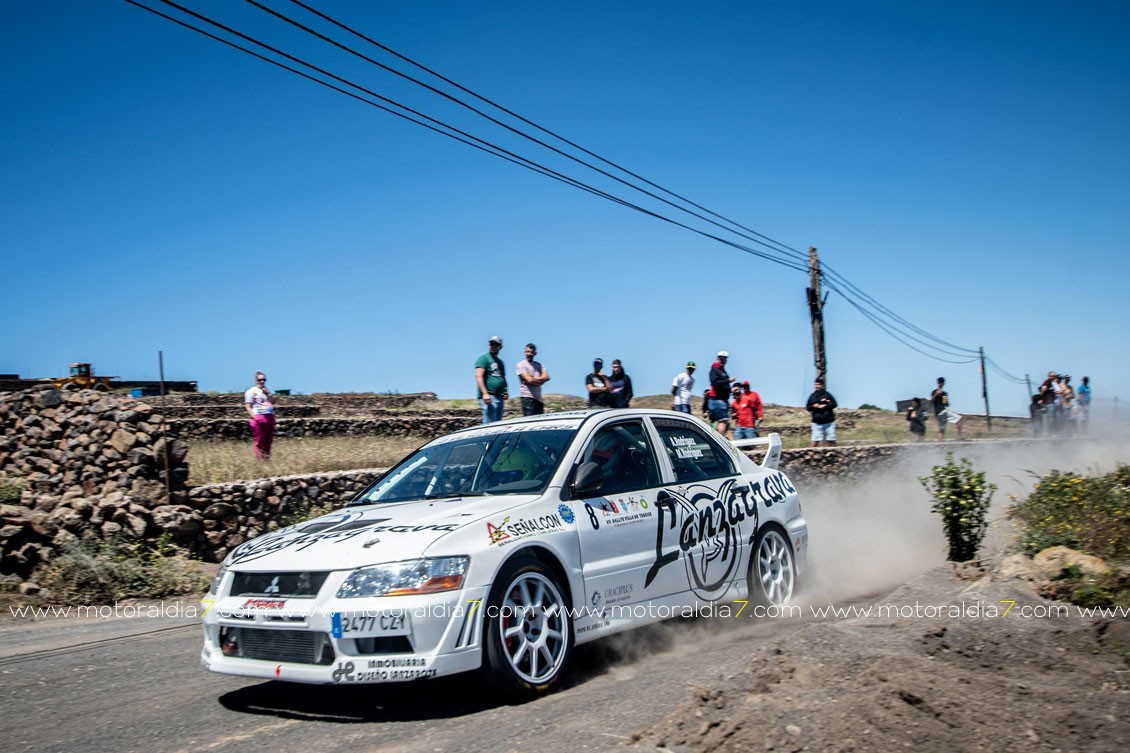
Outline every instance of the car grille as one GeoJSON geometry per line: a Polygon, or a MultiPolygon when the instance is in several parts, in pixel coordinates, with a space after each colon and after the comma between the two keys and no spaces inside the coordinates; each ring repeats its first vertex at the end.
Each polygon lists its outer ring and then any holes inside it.
{"type": "Polygon", "coordinates": [[[270,572],[266,573],[248,572],[236,572],[233,577],[230,596],[270,596],[279,598],[294,597],[312,597],[316,595],[330,573],[326,572],[270,572]]]}
{"type": "Polygon", "coordinates": [[[326,633],[322,632],[291,630],[248,628],[234,628],[238,633],[239,656],[244,658],[293,663],[329,665],[333,660],[333,653],[326,633]]]}

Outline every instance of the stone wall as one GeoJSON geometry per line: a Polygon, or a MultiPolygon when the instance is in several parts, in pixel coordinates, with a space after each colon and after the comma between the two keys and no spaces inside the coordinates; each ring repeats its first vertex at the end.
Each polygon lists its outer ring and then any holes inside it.
{"type": "Polygon", "coordinates": [[[87,530],[108,538],[119,534],[139,538],[175,529],[189,509],[181,504],[187,499],[187,443],[164,436],[163,417],[149,404],[123,396],[91,391],[62,391],[42,387],[13,393],[0,393],[0,474],[21,480],[23,488],[17,504],[0,504],[0,574],[26,575],[68,539],[87,530]]]}
{"type": "MultiPolygon", "coordinates": [[[[19,500],[0,505],[0,575],[29,576],[36,566],[50,559],[60,546],[80,535],[149,539],[168,533],[178,545],[207,561],[218,561],[238,543],[313,513],[341,506],[381,474],[380,468],[187,487],[187,443],[161,433],[163,426],[175,427],[180,436],[193,436],[193,418],[167,423],[152,405],[126,397],[90,391],[58,391],[42,388],[0,395],[0,473],[20,478],[25,486],[19,500]],[[164,469],[167,450],[170,470],[164,469]]],[[[1045,440],[1012,440],[1007,442],[933,443],[785,450],[780,465],[799,484],[861,478],[916,452],[938,462],[950,448],[975,457],[980,448],[1045,440]]],[[[336,433],[390,433],[440,435],[478,422],[475,412],[470,416],[404,416],[375,419],[296,419],[280,422],[281,433],[312,430],[336,433]]],[[[247,420],[200,420],[199,425],[226,426],[233,437],[247,437],[247,420]]]]}

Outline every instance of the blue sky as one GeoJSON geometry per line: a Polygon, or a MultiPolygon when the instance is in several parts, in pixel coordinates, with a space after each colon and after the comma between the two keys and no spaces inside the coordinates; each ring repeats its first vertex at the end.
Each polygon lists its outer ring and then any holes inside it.
{"type": "MultiPolygon", "coordinates": [[[[547,390],[580,394],[593,356],[622,359],[640,394],[664,392],[688,358],[706,368],[719,348],[731,351],[731,375],[750,380],[768,403],[803,404],[814,376],[804,274],[623,208],[417,127],[117,1],[0,3],[0,75],[6,115],[0,122],[1,237],[7,283],[0,301],[0,371],[48,377],[75,360],[92,361],[101,373],[155,379],[160,349],[169,379],[198,379],[202,391],[245,389],[255,369],[267,370],[273,387],[302,391],[434,391],[443,397],[473,397],[472,365],[491,334],[502,334],[508,372],[532,339],[553,378],[547,390]]],[[[1124,3],[676,2],[381,2],[310,0],[310,4],[494,100],[649,179],[797,250],[818,247],[822,261],[890,310],[950,344],[985,351],[1006,372],[1038,382],[1049,369],[1091,376],[1098,400],[1130,400],[1126,291],[1130,211],[1130,6],[1124,3]]],[[[939,362],[896,342],[833,292],[826,309],[830,391],[847,407],[926,394],[943,374],[959,412],[983,412],[978,365],[939,362]]],[[[585,181],[702,228],[710,227],[533,146],[406,82],[318,42],[241,2],[185,0],[186,4],[380,92],[585,181]]],[[[1026,388],[988,371],[993,413],[1026,413],[1026,388]]],[[[310,18],[285,0],[263,0],[283,13],[310,18]]]]}

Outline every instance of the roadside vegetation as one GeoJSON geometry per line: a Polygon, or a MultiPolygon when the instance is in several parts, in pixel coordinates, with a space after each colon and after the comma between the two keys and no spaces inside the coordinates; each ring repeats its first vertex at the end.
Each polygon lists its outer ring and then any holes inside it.
{"type": "Polygon", "coordinates": [[[1123,465],[1111,473],[1100,476],[1086,476],[1070,472],[1053,471],[1041,477],[1029,496],[1022,500],[1015,499],[1008,515],[1022,526],[1019,546],[1026,554],[1035,554],[1051,547],[1062,546],[1103,560],[1091,566],[1068,565],[1053,582],[1054,590],[1052,596],[1086,606],[1130,606],[1130,466],[1123,465]]]}
{"type": "Polygon", "coordinates": [[[208,566],[182,556],[172,544],[167,534],[150,541],[100,540],[89,534],[63,545],[61,552],[36,576],[36,582],[49,592],[53,601],[76,603],[111,603],[128,598],[152,599],[204,592],[209,585],[208,566]]]}
{"type": "MultiPolygon", "coordinates": [[[[190,484],[218,483],[267,477],[391,466],[432,437],[338,436],[330,437],[276,438],[271,461],[265,463],[254,461],[250,440],[192,441],[190,447],[190,484]]],[[[840,410],[839,445],[907,443],[913,440],[902,413],[862,405],[859,410],[840,410]]],[[[809,415],[805,408],[766,404],[763,432],[780,431],[785,450],[809,446],[809,415]]],[[[965,436],[970,439],[1031,436],[1027,426],[1018,422],[997,422],[990,433],[982,416],[966,415],[965,436]]],[[[454,412],[479,411],[475,399],[420,400],[396,412],[454,412]]],[[[585,401],[578,397],[560,394],[545,394],[547,412],[585,409],[585,401]]],[[[638,396],[633,402],[634,408],[670,408],[670,395],[638,396]]],[[[518,401],[511,399],[506,418],[519,416],[518,401]]],[[[929,423],[927,437],[932,441],[935,435],[934,423],[929,423]]],[[[947,433],[947,441],[955,438],[952,431],[947,433]]]]}

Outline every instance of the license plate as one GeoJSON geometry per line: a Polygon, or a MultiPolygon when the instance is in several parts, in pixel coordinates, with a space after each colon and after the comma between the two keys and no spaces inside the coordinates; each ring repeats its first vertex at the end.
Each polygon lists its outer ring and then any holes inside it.
{"type": "Polygon", "coordinates": [[[358,613],[354,614],[336,613],[332,614],[332,633],[335,638],[396,636],[411,635],[411,629],[408,612],[386,612],[384,613],[358,613]]]}

